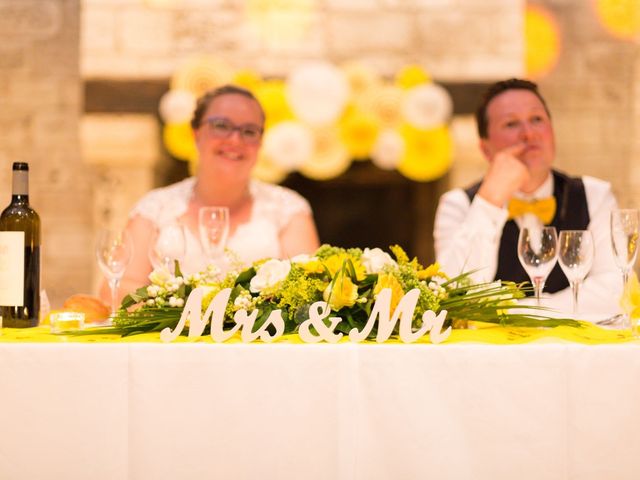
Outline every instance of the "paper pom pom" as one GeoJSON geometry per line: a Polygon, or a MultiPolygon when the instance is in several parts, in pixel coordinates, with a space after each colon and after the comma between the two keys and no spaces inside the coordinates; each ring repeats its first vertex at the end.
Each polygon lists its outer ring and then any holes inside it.
{"type": "Polygon", "coordinates": [[[447,91],[443,87],[432,83],[415,87],[407,91],[402,104],[402,114],[405,120],[414,127],[422,129],[429,129],[444,124],[450,118],[453,108],[451,99],[447,91]]]}
{"type": "Polygon", "coordinates": [[[263,153],[262,149],[258,156],[258,160],[252,171],[252,177],[256,178],[265,182],[274,183],[279,183],[283,181],[287,175],[287,171],[275,163],[263,153]]]}
{"type": "Polygon", "coordinates": [[[403,89],[409,89],[422,84],[426,84],[432,81],[430,76],[424,68],[418,65],[409,65],[402,68],[398,73],[395,80],[396,85],[403,89]]]}
{"type": "Polygon", "coordinates": [[[379,122],[376,117],[371,114],[367,114],[361,111],[353,109],[346,114],[340,123],[340,133],[341,139],[350,155],[355,159],[367,159],[370,155],[374,143],[378,137],[379,127],[379,122]]]}
{"type": "Polygon", "coordinates": [[[401,134],[405,141],[406,150],[397,169],[404,175],[414,181],[430,181],[442,177],[448,170],[452,161],[452,140],[448,128],[443,126],[428,130],[421,130],[405,124],[401,129],[401,134]]]}
{"type": "Polygon", "coordinates": [[[342,69],[350,87],[351,96],[350,101],[358,106],[361,102],[363,97],[365,97],[372,91],[380,87],[382,83],[381,79],[374,71],[359,63],[348,63],[343,66],[342,69]]]}
{"type": "Polygon", "coordinates": [[[265,112],[266,117],[265,128],[268,129],[281,122],[294,119],[294,115],[287,101],[284,82],[279,80],[269,80],[259,84],[254,91],[254,93],[262,106],[265,112]]]}
{"type": "Polygon", "coordinates": [[[230,66],[218,59],[208,56],[199,56],[188,59],[174,74],[171,81],[171,88],[176,90],[180,89],[190,91],[198,98],[210,90],[231,82],[234,73],[230,66]]]}
{"type": "Polygon", "coordinates": [[[312,133],[309,128],[298,122],[289,121],[280,123],[269,129],[265,134],[262,145],[264,155],[277,165],[286,171],[290,171],[296,169],[312,156],[314,141],[312,133]]]}
{"type": "Polygon", "coordinates": [[[371,156],[372,162],[378,167],[384,170],[393,170],[399,165],[400,161],[404,154],[405,150],[405,142],[399,133],[394,130],[384,130],[379,136],[373,148],[371,156]]]}
{"type": "Polygon", "coordinates": [[[232,84],[242,87],[252,92],[256,90],[262,81],[260,75],[252,70],[246,69],[239,69],[234,75],[232,79],[232,84]]]}
{"type": "Polygon", "coordinates": [[[312,62],[304,65],[294,70],[287,80],[286,91],[287,98],[293,111],[298,118],[311,125],[316,126],[327,125],[337,120],[344,108],[349,94],[349,85],[342,71],[329,63],[321,62],[312,62]]]}
{"type": "Polygon", "coordinates": [[[165,123],[187,123],[191,120],[196,104],[196,98],[191,92],[184,90],[169,90],[161,98],[159,106],[159,112],[162,119],[165,123]]]}
{"type": "Polygon", "coordinates": [[[369,112],[376,116],[381,125],[386,128],[394,128],[400,125],[402,119],[401,112],[401,106],[404,93],[400,88],[388,85],[373,89],[363,97],[361,106],[364,111],[369,112]]]}
{"type": "Polygon", "coordinates": [[[168,152],[173,156],[179,159],[189,161],[195,159],[198,155],[193,132],[189,123],[181,123],[177,124],[168,124],[163,127],[163,142],[168,152]]]}
{"type": "Polygon", "coordinates": [[[302,174],[310,178],[317,180],[325,180],[336,177],[345,172],[349,167],[351,163],[351,157],[346,149],[340,142],[337,129],[333,127],[326,127],[314,130],[315,148],[315,152],[310,159],[303,164],[299,169],[302,174]]]}

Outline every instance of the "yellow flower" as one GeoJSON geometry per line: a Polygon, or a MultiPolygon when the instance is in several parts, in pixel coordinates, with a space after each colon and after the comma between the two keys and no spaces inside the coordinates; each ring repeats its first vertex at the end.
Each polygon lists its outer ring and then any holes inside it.
{"type": "Polygon", "coordinates": [[[391,312],[393,312],[404,294],[403,288],[400,283],[394,275],[389,273],[379,274],[374,290],[374,294],[375,298],[384,288],[391,288],[391,312]]]}
{"type": "Polygon", "coordinates": [[[632,272],[624,289],[620,304],[624,312],[628,314],[630,318],[640,318],[640,283],[634,271],[632,272]]]}
{"type": "Polygon", "coordinates": [[[333,255],[324,260],[324,264],[327,268],[333,278],[342,271],[344,265],[348,272],[349,267],[344,264],[349,260],[350,260],[354,268],[356,275],[356,280],[359,281],[363,280],[366,276],[366,270],[361,261],[344,253],[333,255]]]}
{"type": "Polygon", "coordinates": [[[440,270],[440,266],[438,262],[437,262],[423,269],[418,271],[418,278],[421,280],[435,276],[439,276],[445,278],[447,278],[445,274],[440,270]]]}
{"type": "Polygon", "coordinates": [[[325,270],[322,264],[319,260],[315,259],[317,260],[312,260],[302,265],[303,270],[307,273],[313,274],[314,273],[323,273],[325,270]]]}
{"type": "Polygon", "coordinates": [[[334,278],[334,281],[323,291],[323,298],[329,305],[332,309],[336,311],[344,307],[350,307],[354,305],[358,297],[357,286],[353,283],[348,275],[344,275],[341,270],[334,278]]]}

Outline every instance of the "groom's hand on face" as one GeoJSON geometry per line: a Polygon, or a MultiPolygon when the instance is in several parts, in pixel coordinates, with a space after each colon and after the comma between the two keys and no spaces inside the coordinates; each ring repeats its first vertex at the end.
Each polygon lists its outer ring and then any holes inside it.
{"type": "Polygon", "coordinates": [[[510,146],[496,153],[490,161],[489,169],[483,180],[478,193],[485,200],[499,207],[503,207],[512,197],[514,193],[522,188],[530,180],[530,174],[526,166],[519,158],[527,146],[523,142],[510,146]]]}

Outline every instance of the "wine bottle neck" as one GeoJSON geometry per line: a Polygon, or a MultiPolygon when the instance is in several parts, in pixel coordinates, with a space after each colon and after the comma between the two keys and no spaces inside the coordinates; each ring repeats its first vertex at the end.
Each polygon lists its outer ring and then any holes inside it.
{"type": "Polygon", "coordinates": [[[23,199],[28,200],[28,171],[16,170],[13,171],[12,194],[13,199],[23,199]]]}

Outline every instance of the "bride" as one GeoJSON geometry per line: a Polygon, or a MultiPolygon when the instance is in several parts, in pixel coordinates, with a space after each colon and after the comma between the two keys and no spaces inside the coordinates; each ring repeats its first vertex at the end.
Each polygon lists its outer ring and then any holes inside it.
{"type": "MultiPolygon", "coordinates": [[[[184,226],[186,241],[185,256],[180,260],[183,273],[195,273],[206,268],[207,257],[198,239],[198,213],[202,206],[223,206],[229,209],[230,227],[227,246],[241,262],[247,264],[265,257],[288,258],[301,253],[312,253],[319,245],[318,236],[309,204],[302,196],[284,187],[267,184],[251,178],[251,172],[256,162],[261,143],[265,118],[263,109],[250,91],[231,85],[226,85],[207,93],[199,99],[191,123],[199,155],[198,171],[196,176],[171,185],[148,192],[133,208],[126,228],[134,243],[134,256],[120,284],[119,298],[147,283],[152,267],[147,254],[154,230],[160,225],[176,223],[184,226]]],[[[109,298],[108,289],[104,281],[100,293],[104,299],[109,298]]]]}

